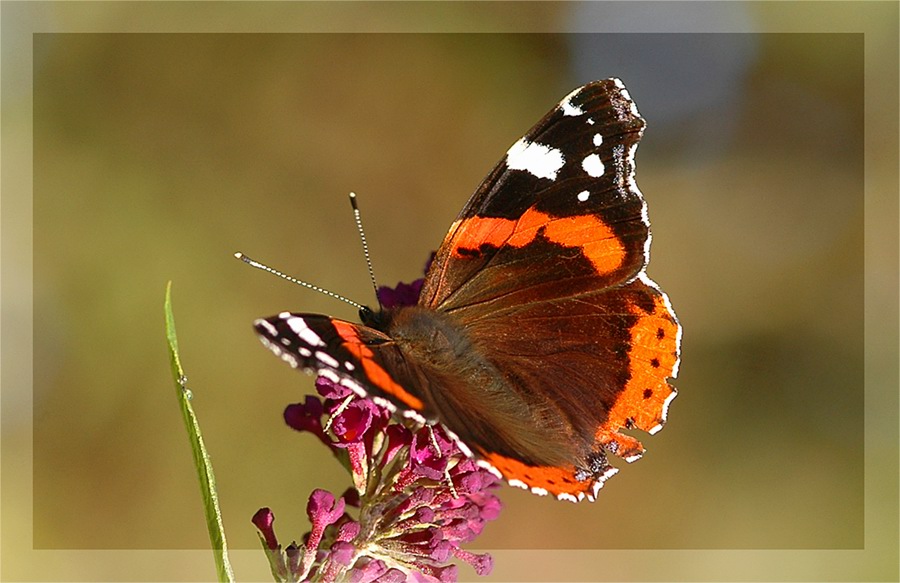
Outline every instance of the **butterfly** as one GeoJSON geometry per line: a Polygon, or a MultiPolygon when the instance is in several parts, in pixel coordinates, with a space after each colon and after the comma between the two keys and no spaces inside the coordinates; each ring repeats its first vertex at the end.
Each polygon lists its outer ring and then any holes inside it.
{"type": "Polygon", "coordinates": [[[361,310],[361,324],[320,315],[286,312],[254,322],[262,342],[293,366],[322,375],[388,407],[394,413],[425,423],[442,423],[467,454],[514,486],[572,501],[595,498],[604,481],[618,470],[608,462],[611,455],[632,462],[645,452],[639,440],[622,430],[638,429],[653,434],[663,427],[669,404],[677,393],[667,379],[677,377],[682,330],[666,294],[646,275],[651,237],[646,203],[634,180],[634,155],[646,124],[621,81],[609,79],[589,83],[571,92],[508,150],[474,193],[452,225],[429,266],[417,305],[361,310]]]}

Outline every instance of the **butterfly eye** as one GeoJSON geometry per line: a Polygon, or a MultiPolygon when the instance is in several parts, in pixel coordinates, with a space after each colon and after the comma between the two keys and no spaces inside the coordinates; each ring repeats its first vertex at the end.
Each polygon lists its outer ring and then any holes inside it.
{"type": "Polygon", "coordinates": [[[377,313],[367,306],[361,306],[358,313],[360,319],[362,323],[369,326],[376,327],[375,325],[379,319],[377,313]]]}

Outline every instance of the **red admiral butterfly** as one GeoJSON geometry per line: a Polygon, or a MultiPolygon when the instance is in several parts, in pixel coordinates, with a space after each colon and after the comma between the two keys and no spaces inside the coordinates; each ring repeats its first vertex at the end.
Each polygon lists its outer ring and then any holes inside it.
{"type": "Polygon", "coordinates": [[[293,366],[323,375],[404,415],[423,422],[440,422],[458,439],[461,449],[514,485],[569,500],[593,499],[605,480],[618,470],[607,462],[608,453],[634,462],[645,451],[638,440],[620,430],[636,428],[653,434],[663,427],[668,405],[677,393],[666,380],[678,374],[681,329],[667,297],[646,274],[651,240],[646,204],[634,180],[634,155],[645,125],[621,80],[611,79],[590,83],[573,91],[509,149],[502,161],[491,171],[453,223],[428,270],[417,305],[361,312],[362,325],[319,315],[286,312],[254,323],[263,343],[293,366]]]}

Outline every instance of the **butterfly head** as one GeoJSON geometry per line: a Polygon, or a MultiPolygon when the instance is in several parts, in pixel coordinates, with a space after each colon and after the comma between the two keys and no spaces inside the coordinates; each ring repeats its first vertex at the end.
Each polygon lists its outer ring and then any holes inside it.
{"type": "Polygon", "coordinates": [[[377,329],[382,329],[387,320],[384,314],[384,309],[379,307],[377,311],[365,305],[360,307],[358,313],[360,320],[364,325],[377,329]]]}

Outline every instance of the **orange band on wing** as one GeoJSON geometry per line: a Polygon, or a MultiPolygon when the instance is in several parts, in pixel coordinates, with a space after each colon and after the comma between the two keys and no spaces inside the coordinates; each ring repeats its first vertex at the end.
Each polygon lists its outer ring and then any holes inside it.
{"type": "Polygon", "coordinates": [[[564,467],[544,466],[531,466],[514,459],[495,453],[487,453],[481,452],[480,456],[500,472],[506,480],[511,481],[515,485],[524,484],[528,489],[537,488],[557,497],[562,495],[572,497],[577,500],[583,496],[593,499],[595,478],[580,481],[575,478],[575,466],[564,467]]]}
{"type": "Polygon", "coordinates": [[[677,360],[678,340],[678,325],[672,316],[663,296],[658,294],[654,299],[652,311],[648,313],[634,303],[630,310],[639,316],[637,323],[631,328],[631,340],[629,354],[629,380],[610,411],[606,422],[597,430],[596,437],[603,446],[614,442],[617,448],[615,454],[625,458],[641,455],[643,448],[638,440],[617,431],[624,427],[635,427],[652,434],[659,430],[665,422],[666,411],[669,403],[675,395],[675,389],[668,384],[667,379],[673,375],[677,360]]]}
{"type": "Polygon", "coordinates": [[[620,267],[625,259],[625,248],[609,226],[595,215],[584,215],[558,218],[530,207],[518,220],[498,218],[471,217],[455,223],[454,254],[459,249],[476,249],[485,244],[497,247],[505,245],[517,248],[525,247],[536,239],[539,229],[544,228],[543,235],[550,241],[571,248],[579,248],[592,263],[599,274],[611,273],[620,267]]]}
{"type": "Polygon", "coordinates": [[[354,355],[361,364],[366,377],[370,383],[383,392],[398,399],[407,406],[418,411],[422,411],[426,407],[422,401],[407,391],[390,376],[374,359],[374,354],[371,349],[360,341],[355,327],[351,324],[337,320],[331,323],[344,342],[341,346],[354,355]]]}

